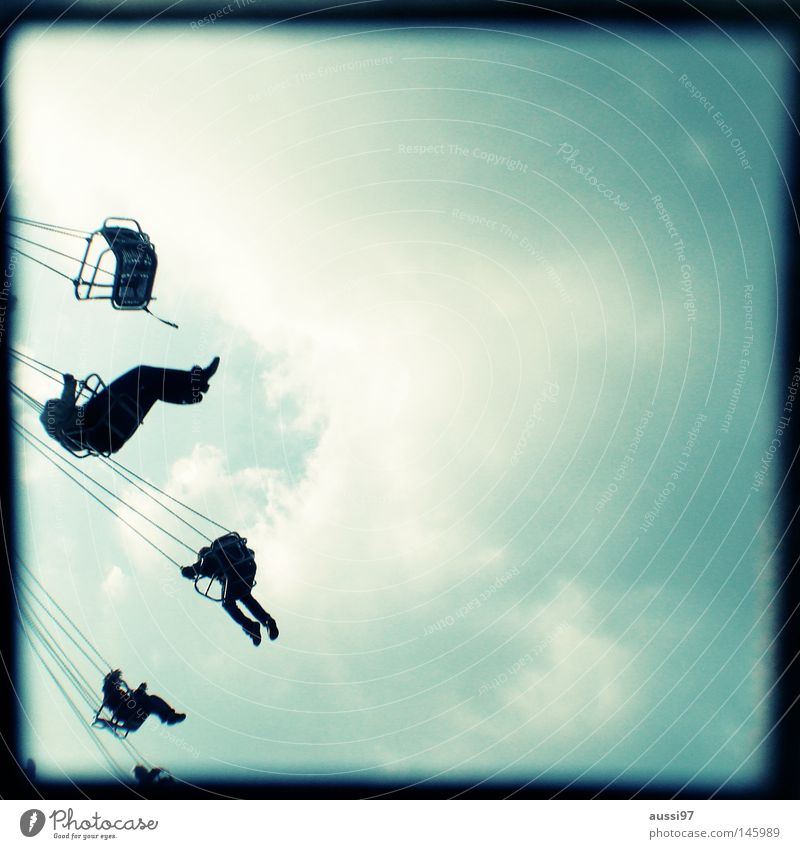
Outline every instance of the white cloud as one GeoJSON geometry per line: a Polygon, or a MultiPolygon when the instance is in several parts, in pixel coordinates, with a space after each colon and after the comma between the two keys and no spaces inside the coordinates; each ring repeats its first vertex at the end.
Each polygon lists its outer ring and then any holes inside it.
{"type": "MultiPolygon", "coordinates": [[[[200,326],[251,350],[255,388],[250,399],[215,379],[215,397],[225,391],[220,440],[193,446],[172,464],[147,456],[167,492],[247,536],[260,564],[258,594],[279,610],[283,639],[256,652],[218,609],[197,600],[169,562],[121,525],[121,550],[108,552],[107,515],[80,536],[71,577],[77,585],[99,575],[104,595],[127,603],[106,611],[117,663],[169,665],[199,713],[198,726],[259,727],[260,713],[230,711],[234,692],[277,708],[258,743],[232,744],[233,734],[212,739],[233,762],[275,763],[276,740],[370,739],[356,753],[365,762],[420,764],[429,756],[465,762],[484,747],[501,764],[530,753],[550,763],[576,745],[591,757],[612,745],[592,735],[597,727],[618,733],[642,707],[622,675],[634,649],[613,634],[614,623],[594,629],[599,607],[586,583],[556,581],[586,516],[572,513],[572,498],[586,480],[634,373],[651,389],[662,348],[661,296],[670,321],[682,314],[671,265],[663,267],[663,292],[639,285],[651,272],[627,234],[628,220],[609,207],[596,229],[542,180],[527,212],[516,199],[529,178],[446,161],[394,156],[398,129],[388,120],[398,102],[422,123],[401,130],[424,140],[422,126],[452,99],[432,91],[418,113],[383,93],[373,107],[386,120],[367,129],[361,100],[341,100],[334,116],[349,131],[318,139],[318,117],[302,88],[250,109],[222,51],[201,64],[190,45],[171,45],[169,74],[129,42],[114,52],[88,36],[59,84],[78,98],[56,99],[39,66],[58,43],[67,50],[74,34],[35,48],[14,103],[32,102],[15,141],[15,164],[35,192],[25,199],[64,224],[93,224],[99,210],[135,212],[159,246],[159,311],[188,324],[162,344],[165,356],[194,351],[200,326]],[[125,132],[109,135],[65,131],[55,157],[42,121],[77,128],[96,94],[77,84],[99,59],[145,72],[137,122],[105,120],[125,132]],[[509,565],[525,562],[525,575],[436,640],[419,638],[426,625],[459,609],[509,565]],[[511,224],[517,237],[534,238],[573,300],[567,309],[544,265],[493,227],[455,223],[454,206],[511,224]],[[263,411],[280,416],[287,464],[279,469],[232,459],[245,440],[271,440],[278,427],[257,426],[263,411]],[[560,394],[531,429],[528,423],[547,379],[559,381],[560,394]],[[136,179],[119,186],[108,183],[111,163],[124,160],[136,179]],[[556,238],[558,220],[571,227],[573,246],[556,238]],[[166,120],[178,134],[166,148],[159,129],[166,120]],[[517,467],[509,462],[525,433],[528,443],[517,467]],[[358,151],[387,146],[379,159],[358,151]],[[477,185],[447,183],[448,176],[477,181],[477,185]],[[323,718],[312,712],[322,704],[333,713],[323,718]]],[[[83,305],[82,324],[54,305],[37,313],[36,328],[49,347],[113,370],[112,356],[138,357],[158,331],[83,305]]],[[[182,539],[203,541],[134,489],[124,486],[122,514],[181,563],[194,554],[146,527],[130,508],[140,509],[182,539]]],[[[282,66],[260,61],[260,43],[254,40],[246,84],[258,91],[282,66]]],[[[342,754],[321,745],[318,751],[282,748],[283,763],[335,762],[342,754]]],[[[525,155],[547,174],[547,159],[529,148],[525,155]]],[[[155,440],[137,440],[137,449],[156,450],[155,440]]],[[[604,524],[590,531],[601,545],[604,524]]]]}
{"type": "Polygon", "coordinates": [[[124,601],[128,593],[128,578],[120,567],[116,564],[112,564],[107,568],[106,575],[102,582],[102,590],[107,599],[115,603],[124,601]]]}

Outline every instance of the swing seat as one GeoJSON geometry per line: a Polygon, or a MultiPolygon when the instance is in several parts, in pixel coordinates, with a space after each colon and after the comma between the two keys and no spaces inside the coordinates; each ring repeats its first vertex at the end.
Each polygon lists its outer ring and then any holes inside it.
{"type": "Polygon", "coordinates": [[[101,729],[110,731],[114,736],[120,739],[125,739],[131,731],[120,723],[110,711],[108,716],[102,716],[103,708],[101,708],[97,713],[92,723],[92,727],[96,727],[101,729]]]}
{"type": "Polygon", "coordinates": [[[77,300],[109,299],[115,309],[124,310],[147,309],[150,302],[157,268],[157,257],[155,248],[136,220],[132,219],[110,217],[105,219],[101,227],[89,234],[84,254],[79,271],[73,282],[77,300]],[[100,272],[110,275],[111,282],[97,279],[100,272]]]}
{"type": "Polygon", "coordinates": [[[114,673],[109,673],[104,680],[103,694],[103,700],[95,715],[92,726],[107,730],[120,739],[125,739],[131,731],[137,730],[141,725],[141,721],[135,728],[128,725],[119,715],[121,711],[132,697],[132,691],[129,686],[118,674],[115,678],[114,673]],[[109,698],[113,692],[116,708],[109,703],[109,698]],[[110,692],[105,689],[108,684],[110,692]]]}
{"type": "MultiPolygon", "coordinates": [[[[138,406],[131,399],[124,395],[115,395],[111,400],[107,416],[92,427],[83,429],[83,444],[65,445],[69,452],[80,459],[90,456],[98,456],[107,457],[111,456],[111,451],[99,451],[89,445],[95,444],[110,431],[117,437],[129,438],[141,424],[138,406]],[[110,428],[110,421],[117,423],[110,428]],[[92,437],[97,436],[97,441],[92,437]]],[[[101,377],[96,373],[92,373],[81,382],[79,391],[76,396],[75,404],[83,406],[107,388],[101,377]]]]}
{"type": "Polygon", "coordinates": [[[199,557],[203,566],[211,563],[211,576],[200,576],[195,579],[195,590],[209,600],[220,602],[225,600],[230,583],[234,581],[244,582],[251,588],[256,585],[255,576],[257,569],[253,551],[246,546],[247,540],[236,532],[230,532],[212,542],[211,546],[199,557]],[[217,580],[221,586],[219,595],[212,594],[212,589],[217,580]]]}

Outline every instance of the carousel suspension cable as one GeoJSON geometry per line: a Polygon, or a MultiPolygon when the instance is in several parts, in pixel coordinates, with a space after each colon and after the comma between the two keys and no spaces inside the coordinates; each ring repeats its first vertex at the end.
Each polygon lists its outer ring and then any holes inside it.
{"type": "MultiPolygon", "coordinates": [[[[210,539],[209,535],[201,531],[162,502],[135,484],[133,479],[143,484],[194,515],[224,532],[228,532],[228,528],[182,501],[144,478],[112,457],[102,457],[102,459],[113,471],[204,538],[210,539]]],[[[10,353],[20,362],[37,371],[36,365],[51,371],[54,375],[45,375],[60,382],[62,374],[59,370],[27,354],[10,347],[10,353]],[[60,378],[55,378],[56,373],[60,378]]],[[[34,403],[35,409],[41,412],[43,405],[14,384],[11,385],[20,394],[34,403]]]]}
{"type": "Polygon", "coordinates": [[[205,534],[176,512],[160,501],[151,493],[149,493],[141,486],[136,483],[133,478],[128,477],[125,473],[112,467],[113,471],[124,480],[148,498],[161,507],[177,519],[206,540],[211,541],[211,537],[205,534]]]}
{"type": "MultiPolygon", "coordinates": [[[[128,471],[122,464],[110,462],[110,458],[103,457],[103,459],[112,471],[123,479],[144,495],[153,501],[177,519],[206,540],[211,541],[211,537],[203,532],[187,520],[158,499],[151,493],[147,492],[145,488],[136,483],[134,474],[128,471]]],[[[152,488],[159,489],[153,485],[149,484],[152,488]]],[[[209,519],[206,521],[213,521],[209,519]]]]}
{"type": "Polygon", "coordinates": [[[107,283],[94,281],[93,286],[101,288],[111,289],[114,285],[115,272],[108,268],[103,268],[97,263],[93,265],[80,258],[64,252],[34,240],[29,239],[14,233],[6,232],[11,239],[16,239],[38,247],[45,251],[52,253],[67,259],[79,266],[78,278],[67,274],[46,263],[41,259],[24,252],[14,244],[8,245],[11,250],[36,262],[66,278],[74,285],[83,279],[83,272],[88,271],[109,275],[110,279],[107,283]]]}
{"type": "Polygon", "coordinates": [[[20,224],[24,224],[41,229],[59,233],[65,235],[83,239],[90,235],[90,231],[82,230],[65,226],[52,224],[18,216],[8,216],[8,220],[20,224]]]}
{"type": "MultiPolygon", "coordinates": [[[[50,666],[31,641],[31,634],[35,637],[64,677],[68,679],[82,698],[88,710],[95,712],[97,700],[94,690],[75,664],[69,658],[65,650],[61,647],[39,615],[28,606],[27,610],[18,606],[18,613],[32,648],[54,682],[85,726],[85,719],[63,686],[54,675],[50,666]]],[[[24,563],[18,559],[19,564],[70,624],[81,636],[104,665],[99,665],[82,650],[82,654],[101,675],[111,668],[96,648],[88,641],[74,622],[24,563]]],[[[153,767],[151,764],[128,738],[119,738],[133,760],[153,767]]],[[[66,635],[70,636],[65,628],[46,607],[30,586],[24,586],[26,596],[36,601],[66,635]]],[[[71,641],[81,650],[81,646],[71,637],[71,641]]],[[[119,766],[114,762],[114,768],[120,770],[119,766]]],[[[96,736],[91,734],[92,739],[96,741],[96,736]]]]}
{"type": "Polygon", "coordinates": [[[179,538],[137,509],[129,504],[120,496],[107,487],[100,483],[87,472],[72,461],[63,457],[44,441],[34,435],[24,426],[14,421],[15,426],[24,430],[29,438],[33,440],[50,452],[56,455],[61,461],[66,463],[75,471],[85,478],[87,478],[99,489],[123,504],[130,510],[177,543],[193,553],[197,550],[179,538]]]}
{"type": "Polygon", "coordinates": [[[61,383],[63,378],[60,372],[47,365],[12,348],[9,348],[9,352],[12,358],[21,364],[58,383],[61,383]],[[60,376],[56,377],[51,372],[54,372],[60,376]],[[43,365],[43,368],[38,367],[43,365]]]}
{"type": "Polygon", "coordinates": [[[27,365],[34,364],[44,369],[57,375],[61,376],[62,372],[54,367],[35,358],[31,355],[9,346],[8,350],[15,358],[27,365]]]}
{"type": "MultiPolygon", "coordinates": [[[[80,481],[69,473],[64,467],[60,466],[41,448],[34,441],[41,441],[32,436],[28,430],[12,419],[12,422],[20,435],[35,449],[72,480],[91,497],[129,528],[139,537],[163,556],[174,565],[180,568],[181,564],[146,536],[139,530],[107,504],[80,481]]],[[[179,540],[182,546],[195,553],[195,549],[179,540]]],[[[50,450],[49,446],[45,446],[50,450]]]]}
{"type": "MultiPolygon", "coordinates": [[[[181,521],[206,539],[210,539],[209,535],[204,533],[153,496],[146,493],[133,482],[132,478],[141,483],[198,517],[226,533],[228,528],[170,494],[128,468],[114,458],[108,457],[102,457],[106,464],[114,471],[181,521]]],[[[62,374],[58,369],[31,356],[13,348],[9,348],[10,354],[21,362],[37,371],[36,365],[53,372],[51,379],[61,381],[62,374]],[[54,377],[59,374],[59,378],[54,377]]],[[[43,406],[37,401],[37,409],[42,410],[43,406]]],[[[18,387],[19,391],[24,392],[18,387]]]]}
{"type": "MultiPolygon", "coordinates": [[[[109,463],[110,458],[100,457],[112,471],[144,495],[199,535],[206,540],[211,540],[211,536],[198,528],[147,491],[133,479],[149,483],[116,461],[109,463]]],[[[216,525],[224,531],[228,529],[164,492],[152,484],[147,484],[154,489],[212,524],[216,525]]],[[[43,405],[12,383],[12,390],[38,412],[42,413],[43,405]]],[[[136,513],[192,552],[196,549],[176,537],[149,518],[142,514],[134,508],[130,508],[136,513]]],[[[81,474],[88,477],[101,489],[106,489],[73,463],[58,455],[60,460],[67,462],[77,471],[81,474]]],[[[53,451],[50,447],[33,435],[18,422],[14,422],[16,426],[25,429],[32,439],[36,439],[40,444],[45,445],[48,451],[53,451]]],[[[115,493],[109,493],[116,499],[122,501],[115,493]]]]}
{"type": "MultiPolygon", "coordinates": [[[[37,603],[56,626],[100,674],[104,674],[108,668],[108,664],[99,665],[88,653],[84,647],[66,628],[47,607],[41,599],[37,597],[30,587],[26,586],[25,588],[31,599],[37,603]]],[[[72,620],[67,617],[69,622],[72,627],[77,629],[72,620]]],[[[67,616],[59,606],[60,611],[65,618],[67,616]]],[[[81,635],[86,643],[86,638],[81,633],[81,635]]]]}
{"type": "MultiPolygon", "coordinates": [[[[120,496],[99,482],[72,461],[62,456],[43,440],[36,436],[24,425],[12,419],[13,425],[26,442],[82,488],[88,494],[171,562],[180,567],[179,563],[142,533],[70,473],[65,466],[87,478],[100,490],[125,505],[137,515],[183,547],[194,554],[196,549],[136,508],[132,507],[120,496]]],[[[228,530],[225,526],[207,516],[144,478],[115,459],[100,456],[109,469],[175,518],[206,540],[210,540],[212,536],[197,527],[139,484],[143,484],[160,495],[224,532],[228,530]]],[[[11,353],[21,362],[56,381],[54,374],[62,374],[52,366],[27,354],[11,348],[11,353]],[[38,366],[51,371],[52,375],[40,370],[38,366]]],[[[13,392],[39,414],[45,406],[12,382],[10,383],[13,392]]]]}
{"type": "MultiPolygon", "coordinates": [[[[9,249],[13,252],[21,256],[25,257],[64,278],[74,285],[76,284],[76,278],[60,270],[38,258],[24,251],[13,245],[9,245],[9,249]]],[[[113,272],[103,269],[98,266],[85,265],[82,267],[114,275],[113,272]]],[[[94,287],[113,289],[113,282],[107,283],[94,283],[94,287]]],[[[82,261],[69,257],[80,265],[82,261]]],[[[165,323],[172,325],[172,323],[159,319],[165,323]]],[[[55,253],[60,253],[56,250],[55,253]]]]}
{"type": "Polygon", "coordinates": [[[28,363],[16,357],[11,353],[12,358],[17,359],[17,361],[26,365],[33,370],[46,377],[55,381],[59,382],[57,378],[56,378],[48,372],[45,371],[30,363],[28,363]]]}
{"type": "MultiPolygon", "coordinates": [[[[48,628],[40,614],[35,611],[31,605],[27,610],[27,615],[35,622],[39,629],[46,638],[42,636],[42,641],[47,643],[48,649],[52,654],[59,653],[65,673],[69,675],[73,682],[86,698],[87,704],[91,706],[95,701],[93,688],[86,678],[79,670],[76,664],[69,660],[66,650],[58,639],[48,628]]],[[[78,648],[87,660],[91,661],[87,653],[76,643],[72,641],[74,645],[78,648]]],[[[51,616],[54,623],[61,631],[65,632],[64,626],[51,616]]],[[[31,600],[41,603],[34,595],[24,603],[29,604],[31,600]]],[[[105,670],[99,669],[100,674],[104,674],[105,670]]],[[[44,613],[50,613],[44,607],[44,613]]]]}
{"type": "MultiPolygon", "coordinates": [[[[81,258],[65,253],[45,244],[27,238],[15,233],[7,232],[8,237],[33,245],[51,253],[61,256],[74,262],[80,266],[82,262],[81,258]]],[[[109,269],[102,268],[98,265],[89,265],[85,267],[97,272],[105,273],[114,276],[114,272],[109,269]]],[[[12,244],[11,250],[18,250],[12,244]]]]}
{"type": "Polygon", "coordinates": [[[31,609],[21,611],[29,629],[37,638],[42,646],[49,654],[63,675],[70,680],[75,688],[83,698],[87,708],[92,709],[94,705],[95,699],[91,687],[55,641],[50,638],[45,627],[40,618],[31,609]]]}
{"type": "MultiPolygon", "coordinates": [[[[219,523],[171,495],[124,466],[114,458],[110,457],[105,459],[107,463],[110,463],[122,469],[128,474],[150,487],[168,499],[182,507],[198,517],[206,521],[225,532],[228,533],[228,528],[219,523]]],[[[207,539],[207,535],[203,534],[207,539]]]]}
{"type": "Polygon", "coordinates": [[[25,403],[41,415],[44,409],[44,405],[23,390],[10,380],[9,385],[13,393],[25,403]]]}
{"type": "MultiPolygon", "coordinates": [[[[33,608],[33,602],[37,603],[59,629],[64,633],[96,670],[102,674],[106,671],[92,659],[36,593],[27,580],[27,576],[32,577],[48,598],[53,600],[50,594],[21,560],[17,558],[18,565],[22,567],[28,575],[23,578],[22,586],[24,593],[21,597],[22,603],[17,606],[18,614],[55,663],[62,675],[68,679],[82,697],[88,709],[94,712],[97,699],[94,689],[82,673],[77,664],[69,656],[66,650],[53,631],[33,608]]],[[[60,613],[74,629],[78,631],[86,642],[99,657],[99,653],[88,641],[72,620],[60,606],[54,602],[60,613]]]]}
{"type": "Polygon", "coordinates": [[[27,253],[14,246],[10,246],[11,250],[16,253],[27,258],[63,277],[72,283],[73,279],[71,276],[38,258],[27,253]]]}
{"type": "Polygon", "coordinates": [[[101,654],[59,604],[51,594],[36,576],[18,556],[17,561],[24,571],[27,577],[35,582],[39,589],[43,592],[50,602],[56,609],[69,623],[74,630],[79,635],[86,645],[90,647],[100,662],[100,666],[94,664],[97,669],[102,672],[112,668],[110,664],[101,654]]]}
{"type": "Polygon", "coordinates": [[[55,686],[61,693],[64,697],[68,705],[79,721],[82,727],[86,729],[92,741],[111,770],[121,774],[126,774],[113,759],[110,754],[101,743],[96,734],[92,732],[80,710],[75,704],[73,700],[58,680],[56,676],[36,646],[30,638],[30,635],[26,634],[31,649],[38,659],[55,686]]]}
{"type": "MultiPolygon", "coordinates": [[[[37,645],[44,647],[41,635],[36,628],[29,620],[26,614],[20,612],[20,620],[22,628],[31,649],[37,657],[57,688],[75,713],[82,725],[86,726],[86,717],[66,689],[37,645]]],[[[53,659],[60,674],[64,674],[60,664],[53,659]]],[[[82,700],[86,701],[85,695],[81,693],[82,700]]],[[[90,709],[94,706],[89,704],[90,709]]]]}
{"type": "Polygon", "coordinates": [[[13,226],[7,233],[12,251],[70,281],[77,300],[109,300],[115,309],[144,311],[166,325],[177,329],[177,324],[154,314],[149,308],[158,262],[154,246],[135,218],[107,217],[99,228],[91,231],[60,226],[17,216],[9,216],[13,226]],[[22,227],[38,228],[45,232],[81,239],[86,242],[82,258],[72,255],[69,245],[48,244],[44,236],[24,230],[20,231],[22,227]],[[22,249],[27,244],[50,255],[59,256],[75,264],[77,271],[70,275],[36,255],[22,249]]]}

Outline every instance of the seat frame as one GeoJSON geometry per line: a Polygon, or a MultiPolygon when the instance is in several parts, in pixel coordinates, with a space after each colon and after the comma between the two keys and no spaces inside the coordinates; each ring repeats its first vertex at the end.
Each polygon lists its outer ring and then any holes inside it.
{"type": "MultiPolygon", "coordinates": [[[[125,739],[133,729],[129,729],[118,719],[117,710],[111,709],[107,702],[105,695],[101,704],[92,722],[92,726],[107,730],[120,739],[125,739]],[[103,711],[107,711],[107,715],[103,716],[103,711]]],[[[125,691],[128,696],[133,692],[125,680],[120,677],[117,682],[118,686],[125,691]]]]}
{"type": "MultiPolygon", "coordinates": [[[[236,571],[236,567],[255,559],[247,547],[247,539],[236,532],[230,532],[213,541],[208,552],[200,558],[200,562],[211,556],[218,558],[224,558],[225,562],[210,576],[199,576],[194,579],[194,590],[203,597],[217,603],[222,603],[225,599],[229,581],[229,569],[236,571]],[[220,593],[218,597],[210,593],[216,581],[220,582],[220,593]],[[231,560],[228,551],[235,547],[240,553],[240,557],[231,560]],[[231,538],[231,544],[227,546],[221,544],[217,546],[220,541],[231,538]],[[207,582],[203,590],[203,582],[207,582]]],[[[251,587],[255,587],[257,583],[254,579],[251,587]]]]}
{"type": "Polygon", "coordinates": [[[116,217],[107,217],[102,226],[87,236],[84,254],[78,273],[73,280],[75,297],[79,300],[110,300],[114,308],[120,310],[146,310],[153,297],[152,293],[158,262],[154,245],[135,219],[116,217]],[[113,282],[103,282],[97,278],[101,270],[112,274],[113,282]],[[103,260],[110,255],[114,259],[113,269],[100,267],[103,260]]]}
{"type": "MultiPolygon", "coordinates": [[[[83,406],[108,387],[97,373],[91,373],[79,383],[79,390],[75,398],[75,404],[83,406]]],[[[138,409],[125,395],[119,395],[111,399],[109,415],[116,409],[124,410],[131,420],[138,419],[138,409]]],[[[81,459],[91,456],[98,456],[107,457],[111,456],[111,451],[98,451],[89,447],[71,447],[65,443],[64,447],[74,456],[81,459]]],[[[101,421],[91,430],[86,433],[91,433],[101,428],[105,429],[108,425],[101,421]]]]}

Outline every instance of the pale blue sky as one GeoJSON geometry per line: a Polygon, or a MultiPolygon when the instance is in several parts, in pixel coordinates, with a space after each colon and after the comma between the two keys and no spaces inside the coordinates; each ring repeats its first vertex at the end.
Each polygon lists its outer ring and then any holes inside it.
{"type": "MultiPolygon", "coordinates": [[[[122,27],[23,29],[10,52],[13,198],[19,214],[79,227],[95,227],[108,214],[138,217],[160,251],[154,310],[182,325],[174,332],[149,318],[73,301],[68,283],[22,263],[17,346],[78,375],[97,370],[110,379],[139,361],[185,367],[220,353],[223,365],[201,407],[156,409],[118,459],[249,538],[260,562],[257,594],[280,622],[281,638],[255,650],[225,615],[170,579],[172,568],[37,457],[20,452],[20,530],[26,559],[109,659],[190,714],[169,736],[151,719],[134,740],[148,758],[188,780],[210,773],[231,779],[324,774],[417,779],[425,776],[737,782],[758,778],[768,766],[772,574],[777,466],[755,492],[750,488],[777,423],[776,264],[782,253],[785,56],[769,36],[712,37],[695,30],[655,39],[643,30],[503,32],[489,27],[251,29],[186,25],[134,31],[122,27]],[[724,425],[746,336],[744,306],[749,284],[754,308],[750,362],[729,426],[724,425]],[[659,194],[678,236],[662,222],[652,196],[659,194]],[[673,487],[649,523],[645,516],[672,479],[673,487]]],[[[95,748],[25,653],[25,698],[34,728],[25,745],[45,775],[98,774],[95,748]]],[[[17,380],[42,399],[49,389],[37,375],[19,372],[17,380]]]]}

